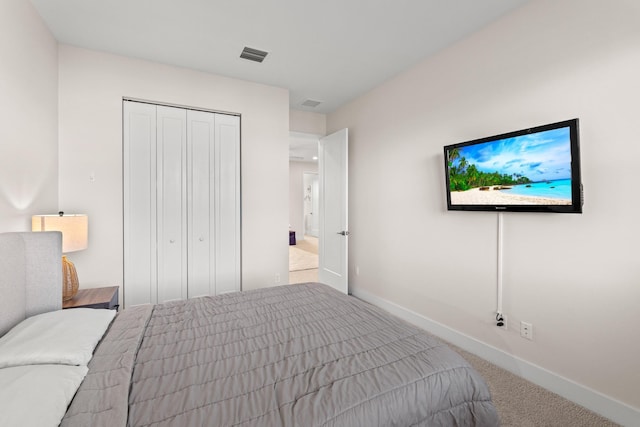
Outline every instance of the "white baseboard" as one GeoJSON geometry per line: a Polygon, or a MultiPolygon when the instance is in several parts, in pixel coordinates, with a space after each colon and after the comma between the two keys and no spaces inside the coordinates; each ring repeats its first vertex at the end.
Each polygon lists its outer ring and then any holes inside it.
{"type": "Polygon", "coordinates": [[[640,425],[640,410],[554,373],[541,367],[519,358],[428,318],[363,290],[350,288],[353,296],[377,306],[406,321],[420,327],[445,340],[525,379],[595,412],[623,426],[636,427],[640,425]]]}

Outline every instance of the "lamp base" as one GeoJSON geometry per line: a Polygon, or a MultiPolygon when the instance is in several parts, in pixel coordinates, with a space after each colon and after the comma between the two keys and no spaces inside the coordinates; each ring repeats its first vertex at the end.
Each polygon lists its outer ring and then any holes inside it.
{"type": "Polygon", "coordinates": [[[63,271],[62,298],[64,302],[70,300],[77,294],[79,286],[76,270],[74,265],[67,257],[63,255],[62,258],[62,273],[63,271]]]}

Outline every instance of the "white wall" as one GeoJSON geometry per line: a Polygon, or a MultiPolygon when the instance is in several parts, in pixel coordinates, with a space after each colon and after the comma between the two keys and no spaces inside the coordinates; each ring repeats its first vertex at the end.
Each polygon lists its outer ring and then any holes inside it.
{"type": "Polygon", "coordinates": [[[289,123],[288,90],[94,51],[61,45],[59,49],[60,79],[59,93],[60,135],[60,208],[70,213],[85,213],[89,215],[89,249],[72,254],[82,287],[91,287],[122,284],[123,267],[122,208],[122,98],[127,97],[241,114],[242,222],[242,282],[245,290],[274,284],[276,275],[288,277],[288,147],[289,123]]]}
{"type": "Polygon", "coordinates": [[[1,0],[0,7],[0,116],[2,117],[0,129],[0,232],[30,230],[32,214],[57,212],[58,185],[57,108],[58,87],[57,52],[57,43],[29,1],[21,0],[1,0]]]}
{"type": "Polygon", "coordinates": [[[290,110],[290,131],[324,136],[326,133],[326,115],[324,114],[306,111],[290,110]]]}
{"type": "Polygon", "coordinates": [[[640,154],[638,139],[638,95],[640,91],[640,3],[628,0],[605,2],[595,0],[533,1],[492,25],[405,72],[328,116],[328,133],[347,126],[350,130],[350,287],[401,306],[484,343],[632,407],[640,408],[640,308],[640,263],[638,259],[640,197],[635,196],[640,154]],[[573,118],[579,117],[585,202],[583,215],[537,214],[504,214],[504,310],[508,317],[509,331],[498,330],[493,319],[496,308],[497,218],[496,213],[446,212],[443,145],[573,118]],[[533,323],[534,341],[519,337],[520,320],[533,323]]]}
{"type": "Polygon", "coordinates": [[[296,239],[304,239],[304,187],[303,178],[305,172],[313,172],[317,173],[319,164],[311,162],[289,161],[289,218],[291,229],[296,232],[296,239]]]}

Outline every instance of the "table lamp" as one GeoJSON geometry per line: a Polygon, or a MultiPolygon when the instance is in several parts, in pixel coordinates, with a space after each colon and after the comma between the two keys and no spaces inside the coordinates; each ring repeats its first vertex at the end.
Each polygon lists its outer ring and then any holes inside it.
{"type": "Polygon", "coordinates": [[[79,286],[76,270],[74,265],[64,254],[86,249],[88,245],[88,219],[87,215],[77,214],[70,215],[60,211],[57,215],[34,215],[32,218],[32,231],[60,231],[62,234],[62,251],[63,285],[62,289],[63,301],[71,300],[77,293],[79,286]]]}

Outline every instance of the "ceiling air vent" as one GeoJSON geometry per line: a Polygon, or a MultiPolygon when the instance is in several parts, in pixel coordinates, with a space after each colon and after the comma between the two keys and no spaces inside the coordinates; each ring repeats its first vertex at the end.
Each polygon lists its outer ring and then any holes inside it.
{"type": "Polygon", "coordinates": [[[256,49],[248,47],[244,47],[240,57],[241,58],[261,63],[265,58],[267,56],[268,52],[263,51],[256,49]]]}
{"type": "Polygon", "coordinates": [[[308,99],[301,104],[302,106],[314,108],[321,104],[321,101],[311,100],[313,99],[308,99]]]}

